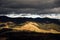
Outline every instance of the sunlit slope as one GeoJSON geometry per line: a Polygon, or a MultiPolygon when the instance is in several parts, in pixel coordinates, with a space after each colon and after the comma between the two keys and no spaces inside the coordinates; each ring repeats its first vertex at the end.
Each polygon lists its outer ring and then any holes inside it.
{"type": "Polygon", "coordinates": [[[0,27],[0,28],[0,29],[5,28],[9,28],[14,30],[12,31],[31,31],[44,33],[60,33],[60,27],[59,29],[60,26],[56,24],[52,23],[47,24],[45,23],[41,23],[37,22],[39,23],[31,21],[27,21],[27,22],[20,24],[16,24],[12,22],[0,23],[0,26],[1,26],[2,23],[3,27],[0,27]],[[4,25],[3,26],[3,24],[4,24],[4,25]]]}
{"type": "MultiPolygon", "coordinates": [[[[38,32],[49,33],[60,33],[60,32],[57,31],[52,28],[52,29],[47,30],[40,28],[40,26],[35,22],[27,22],[26,24],[20,27],[18,26],[12,29],[14,29],[24,31],[31,31],[38,32]],[[39,27],[38,28],[38,26],[39,26],[39,27]]],[[[46,28],[47,28],[47,27],[46,26],[46,28]]]]}

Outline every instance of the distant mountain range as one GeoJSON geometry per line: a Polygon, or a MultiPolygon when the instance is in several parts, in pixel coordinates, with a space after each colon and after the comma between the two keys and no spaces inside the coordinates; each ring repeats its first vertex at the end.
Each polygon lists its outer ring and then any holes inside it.
{"type": "Polygon", "coordinates": [[[54,23],[60,25],[60,19],[52,19],[47,17],[43,18],[28,18],[24,17],[22,18],[20,17],[16,18],[12,18],[5,16],[0,16],[0,22],[9,22],[9,21],[17,23],[22,23],[27,21],[31,21],[43,23],[54,23]]]}

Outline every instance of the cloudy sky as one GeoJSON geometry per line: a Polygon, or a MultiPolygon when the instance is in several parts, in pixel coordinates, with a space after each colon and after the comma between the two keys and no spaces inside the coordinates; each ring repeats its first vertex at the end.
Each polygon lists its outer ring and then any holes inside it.
{"type": "MultiPolygon", "coordinates": [[[[37,11],[37,9],[40,9],[38,10],[40,13],[52,13],[53,12],[53,13],[60,13],[60,0],[0,0],[0,14],[8,14],[12,12],[18,12],[19,13],[21,11],[22,8],[27,8],[28,10],[24,9],[25,10],[27,11],[30,10],[31,13],[31,9],[28,9],[28,8],[32,8],[33,10],[32,11],[37,11]],[[36,9],[36,10],[35,10],[36,9]]],[[[25,12],[23,11],[23,12],[25,12]]]]}

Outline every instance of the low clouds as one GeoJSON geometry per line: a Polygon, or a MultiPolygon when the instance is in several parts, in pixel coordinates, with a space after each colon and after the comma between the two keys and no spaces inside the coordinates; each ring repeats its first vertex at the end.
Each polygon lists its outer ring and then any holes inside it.
{"type": "Polygon", "coordinates": [[[24,18],[22,17],[31,18],[45,18],[46,17],[54,19],[60,19],[60,14],[39,14],[41,15],[33,14],[7,14],[9,15],[4,15],[8,17],[15,18],[21,17],[24,18]]]}

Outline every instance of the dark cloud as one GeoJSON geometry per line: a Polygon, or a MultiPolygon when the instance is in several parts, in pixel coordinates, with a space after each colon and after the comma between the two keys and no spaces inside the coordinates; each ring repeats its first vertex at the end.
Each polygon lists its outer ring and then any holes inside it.
{"type": "MultiPolygon", "coordinates": [[[[18,12],[19,14],[19,10],[21,13],[21,10],[19,9],[23,8],[30,8],[39,9],[38,13],[40,10],[40,14],[41,13],[49,12],[47,13],[51,12],[59,12],[60,8],[59,10],[60,4],[60,0],[0,0],[0,14],[4,13],[7,14],[11,12],[18,12]],[[56,8],[56,9],[55,10],[55,8],[56,8]],[[52,10],[54,11],[51,11],[52,10]],[[56,10],[57,10],[58,11],[56,11],[56,10]]],[[[33,11],[35,11],[34,9],[33,11]]],[[[26,9],[24,9],[24,10],[25,10],[26,9]]],[[[30,11],[31,13],[31,10],[30,11]]]]}
{"type": "Polygon", "coordinates": [[[0,2],[1,5],[0,6],[2,7],[15,8],[28,8],[26,7],[31,8],[42,8],[42,9],[46,8],[50,8],[54,6],[55,6],[54,3],[56,1],[52,0],[2,0],[1,2],[0,0],[1,4],[0,2]]]}
{"type": "Polygon", "coordinates": [[[60,0],[56,0],[55,3],[57,7],[60,7],[60,0]]]}

